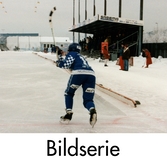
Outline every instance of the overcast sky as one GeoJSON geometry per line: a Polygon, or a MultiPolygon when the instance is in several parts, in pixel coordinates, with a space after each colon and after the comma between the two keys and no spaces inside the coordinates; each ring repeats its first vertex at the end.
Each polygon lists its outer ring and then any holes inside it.
{"type": "MultiPolygon", "coordinates": [[[[67,30],[72,26],[73,22],[73,0],[0,0],[0,33],[11,32],[38,32],[42,36],[52,36],[51,31],[49,23],[49,14],[55,5],[57,9],[53,15],[53,25],[55,36],[63,37],[64,36],[69,36],[72,40],[72,33],[67,30]]],[[[167,28],[167,20],[166,16],[167,12],[167,0],[144,0],[144,11],[143,15],[144,21],[144,32],[152,31],[158,27],[159,29],[163,28],[167,28]]],[[[122,0],[122,17],[125,18],[139,20],[140,0],[122,0]]],[[[107,16],[113,16],[118,17],[119,0],[107,0],[107,16]]],[[[96,14],[104,15],[104,0],[96,0],[96,14]]],[[[88,12],[88,18],[93,18],[93,0],[87,0],[88,12]]],[[[80,0],[81,12],[81,16],[80,21],[82,22],[85,18],[85,0],[80,0]]],[[[76,4],[76,18],[75,23],[78,23],[77,10],[78,12],[78,0],[75,0],[76,4]]]]}

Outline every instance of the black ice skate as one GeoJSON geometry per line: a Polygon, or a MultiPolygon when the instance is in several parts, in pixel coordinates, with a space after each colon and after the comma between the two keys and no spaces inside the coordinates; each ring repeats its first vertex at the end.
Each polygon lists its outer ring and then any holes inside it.
{"type": "Polygon", "coordinates": [[[97,121],[97,114],[95,109],[94,108],[90,110],[90,124],[92,127],[92,129],[97,121]]]}
{"type": "Polygon", "coordinates": [[[72,111],[67,111],[67,113],[63,116],[60,117],[60,121],[63,122],[69,123],[69,121],[71,121],[73,113],[72,111]]]}

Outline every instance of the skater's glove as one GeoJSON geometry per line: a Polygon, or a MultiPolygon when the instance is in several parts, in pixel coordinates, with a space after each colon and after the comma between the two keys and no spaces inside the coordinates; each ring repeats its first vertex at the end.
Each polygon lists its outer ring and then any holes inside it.
{"type": "Polygon", "coordinates": [[[58,61],[63,61],[64,60],[62,56],[63,55],[58,55],[58,61]]]}

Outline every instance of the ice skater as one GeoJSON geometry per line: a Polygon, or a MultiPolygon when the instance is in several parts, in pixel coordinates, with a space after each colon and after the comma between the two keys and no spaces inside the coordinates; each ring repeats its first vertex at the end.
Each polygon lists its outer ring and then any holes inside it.
{"type": "Polygon", "coordinates": [[[58,61],[56,61],[56,65],[61,68],[70,69],[71,73],[70,77],[68,81],[67,87],[65,91],[65,98],[66,114],[64,115],[59,118],[63,121],[69,121],[72,119],[73,113],[72,108],[73,110],[73,98],[76,90],[81,86],[82,86],[83,92],[83,96],[82,94],[83,100],[83,104],[85,108],[89,111],[90,117],[90,124],[91,124],[93,128],[97,120],[97,115],[94,102],[93,100],[95,92],[95,87],[96,79],[95,74],[93,70],[85,59],[80,53],[81,49],[81,46],[77,43],[73,43],[69,45],[67,55],[66,55],[64,60],[62,56],[61,55],[58,61]]]}

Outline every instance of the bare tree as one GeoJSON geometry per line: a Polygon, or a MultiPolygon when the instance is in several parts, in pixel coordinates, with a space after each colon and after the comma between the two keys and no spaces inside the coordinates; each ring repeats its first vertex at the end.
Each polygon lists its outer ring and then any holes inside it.
{"type": "Polygon", "coordinates": [[[143,42],[146,43],[155,43],[166,42],[167,40],[167,29],[163,28],[160,29],[154,28],[154,30],[143,34],[143,42]]]}

